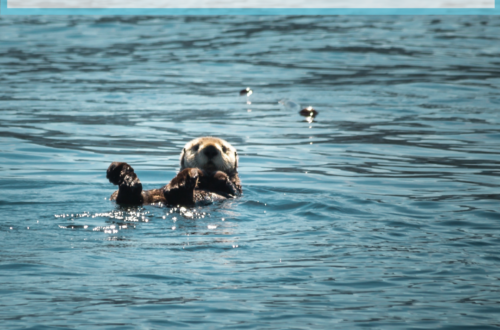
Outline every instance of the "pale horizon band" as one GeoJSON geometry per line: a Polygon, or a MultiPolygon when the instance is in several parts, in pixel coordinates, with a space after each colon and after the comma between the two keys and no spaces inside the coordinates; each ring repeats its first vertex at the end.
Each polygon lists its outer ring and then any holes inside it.
{"type": "Polygon", "coordinates": [[[408,9],[412,8],[416,9],[459,8],[484,8],[495,9],[495,0],[379,0],[360,0],[356,1],[340,0],[287,0],[286,2],[273,0],[185,0],[180,2],[172,0],[144,0],[140,1],[124,0],[38,0],[7,0],[7,7],[12,8],[27,9],[29,8],[36,9],[130,9],[135,8],[140,9],[167,8],[210,8],[255,9],[259,8],[268,9],[309,8],[350,9],[408,9]]]}

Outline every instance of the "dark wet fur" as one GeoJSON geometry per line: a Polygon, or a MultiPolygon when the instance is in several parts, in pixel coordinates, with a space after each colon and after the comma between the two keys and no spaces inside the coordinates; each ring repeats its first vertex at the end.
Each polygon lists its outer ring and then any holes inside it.
{"type": "Polygon", "coordinates": [[[236,171],[229,175],[224,172],[220,171],[210,173],[196,168],[187,168],[179,172],[167,185],[162,188],[143,191],[141,182],[130,165],[123,162],[113,162],[109,167],[107,171],[107,177],[111,183],[120,187],[111,195],[110,200],[115,200],[119,204],[130,204],[135,205],[155,203],[160,202],[167,205],[193,205],[200,202],[208,202],[230,198],[240,195],[242,192],[241,182],[236,171]]]}
{"type": "Polygon", "coordinates": [[[113,162],[108,168],[107,173],[107,177],[111,183],[119,186],[119,190],[115,191],[110,198],[120,204],[142,204],[144,200],[142,192],[142,184],[131,166],[123,162],[113,162]]]}

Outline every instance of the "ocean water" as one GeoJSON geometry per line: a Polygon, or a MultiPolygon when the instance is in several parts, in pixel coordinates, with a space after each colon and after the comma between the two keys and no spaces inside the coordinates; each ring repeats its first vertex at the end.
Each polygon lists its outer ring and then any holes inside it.
{"type": "Polygon", "coordinates": [[[0,319],[1,329],[152,329],[188,327],[198,329],[492,329],[500,328],[500,191],[500,17],[477,16],[342,16],[338,17],[238,16],[231,17],[5,16],[0,18],[0,319]],[[224,138],[239,150],[243,197],[192,209],[146,206],[138,208],[119,207],[108,199],[114,188],[104,175],[111,161],[126,161],[134,167],[146,190],[163,186],[177,173],[182,146],[193,138],[208,135],[224,138]],[[314,119],[300,116],[298,110],[312,105],[320,114],[314,119]],[[239,96],[240,89],[252,87],[251,96],[239,96]]]}

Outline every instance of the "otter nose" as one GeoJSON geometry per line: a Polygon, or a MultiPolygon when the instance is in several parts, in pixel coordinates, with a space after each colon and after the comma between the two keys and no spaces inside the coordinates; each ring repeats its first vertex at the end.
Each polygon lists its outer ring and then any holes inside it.
{"type": "Polygon", "coordinates": [[[219,154],[219,151],[213,146],[206,146],[208,147],[204,148],[203,152],[210,160],[219,154]]]}

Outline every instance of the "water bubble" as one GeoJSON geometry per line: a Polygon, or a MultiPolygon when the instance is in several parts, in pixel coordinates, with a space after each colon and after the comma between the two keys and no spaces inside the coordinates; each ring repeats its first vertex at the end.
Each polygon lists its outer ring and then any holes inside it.
{"type": "Polygon", "coordinates": [[[177,228],[174,226],[172,226],[172,230],[175,230],[177,228]]]}

